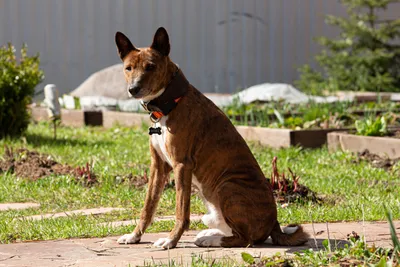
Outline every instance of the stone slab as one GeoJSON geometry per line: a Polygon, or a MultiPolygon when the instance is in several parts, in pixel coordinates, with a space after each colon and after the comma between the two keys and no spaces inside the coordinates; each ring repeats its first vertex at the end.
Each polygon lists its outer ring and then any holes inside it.
{"type": "MultiPolygon", "coordinates": [[[[126,221],[122,221],[110,222],[100,223],[99,225],[111,227],[117,227],[122,226],[135,225],[137,224],[137,220],[124,220],[126,221]]],[[[160,221],[164,221],[175,220],[175,216],[158,216],[160,217],[155,217],[153,221],[156,222],[160,221]]],[[[200,221],[203,215],[191,215],[190,217],[190,221],[200,221]]]]}
{"type": "MultiPolygon", "coordinates": [[[[189,266],[193,255],[201,255],[203,259],[228,257],[240,261],[240,254],[244,251],[256,256],[270,256],[278,252],[290,255],[295,252],[311,248],[315,249],[322,249],[322,241],[328,238],[328,230],[332,245],[342,245],[346,243],[347,235],[355,230],[360,236],[364,233],[369,244],[374,243],[378,246],[391,247],[391,242],[388,223],[384,222],[353,222],[349,223],[318,223],[313,225],[309,224],[303,225],[304,229],[313,236],[306,245],[297,247],[285,247],[273,246],[269,240],[264,244],[250,248],[200,248],[195,246],[193,240],[198,231],[188,231],[182,237],[176,249],[167,250],[151,247],[158,238],[167,237],[169,233],[145,234],[139,244],[123,245],[116,244],[117,236],[100,238],[59,240],[5,244],[0,245],[0,266],[12,267],[17,266],[83,266],[87,267],[104,266],[142,266],[146,263],[167,263],[172,260],[189,266]]],[[[398,234],[400,231],[400,221],[394,221],[398,234]]]]}
{"type": "Polygon", "coordinates": [[[108,213],[114,211],[122,211],[126,210],[122,208],[103,207],[99,208],[85,209],[68,211],[56,213],[43,214],[41,215],[27,216],[19,219],[32,220],[53,219],[61,217],[66,217],[80,215],[96,215],[108,213]]]}
{"type": "Polygon", "coordinates": [[[36,203],[31,203],[25,202],[27,203],[0,203],[0,211],[13,210],[18,210],[32,208],[39,208],[40,206],[40,204],[36,203]]]}

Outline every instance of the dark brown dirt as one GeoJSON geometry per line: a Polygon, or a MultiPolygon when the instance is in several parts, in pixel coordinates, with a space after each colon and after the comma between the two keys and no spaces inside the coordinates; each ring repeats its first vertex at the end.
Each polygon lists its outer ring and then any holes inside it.
{"type": "Polygon", "coordinates": [[[382,168],[386,170],[387,171],[391,171],[393,167],[396,163],[400,161],[400,158],[395,159],[391,159],[374,154],[371,153],[367,150],[364,151],[358,154],[357,157],[358,158],[353,161],[354,163],[358,163],[361,161],[366,161],[370,163],[373,167],[378,168],[382,168]]]}
{"type": "Polygon", "coordinates": [[[88,163],[83,167],[75,167],[58,163],[49,155],[40,153],[36,151],[31,151],[25,148],[21,148],[14,151],[12,148],[6,147],[5,152],[2,158],[0,158],[0,173],[7,172],[14,174],[16,177],[28,179],[34,181],[52,175],[71,175],[75,178],[76,182],[80,183],[84,186],[91,186],[97,183],[96,175],[91,171],[88,163]]]}
{"type": "Polygon", "coordinates": [[[276,201],[282,204],[285,203],[289,203],[307,201],[305,202],[311,201],[317,203],[322,202],[322,198],[317,196],[317,194],[307,187],[299,183],[300,177],[293,173],[289,167],[288,169],[291,179],[288,179],[289,175],[287,175],[283,172],[279,173],[277,165],[277,157],[274,157],[272,164],[272,168],[271,179],[268,179],[271,185],[276,201]]]}
{"type": "MultiPolygon", "coordinates": [[[[124,183],[132,187],[138,188],[142,188],[146,186],[147,183],[148,185],[149,179],[147,173],[147,169],[143,170],[143,175],[134,175],[130,173],[131,174],[125,175],[119,175],[115,176],[116,183],[124,183]]],[[[164,190],[169,189],[175,189],[175,181],[172,179],[168,181],[165,184],[164,190]]],[[[194,188],[192,188],[192,194],[195,193],[194,188]]]]}
{"type": "Polygon", "coordinates": [[[148,182],[147,172],[145,172],[144,175],[134,175],[131,173],[127,175],[121,176],[116,176],[115,178],[118,183],[126,183],[130,186],[137,188],[143,188],[148,182]]]}
{"type": "Polygon", "coordinates": [[[51,156],[45,154],[41,154],[36,151],[30,151],[24,148],[18,149],[14,151],[10,148],[6,147],[5,152],[2,159],[0,157],[0,173],[7,172],[14,173],[17,177],[30,179],[31,180],[36,180],[48,176],[52,174],[58,175],[62,175],[73,174],[74,168],[70,166],[61,164],[53,160],[51,156]]]}

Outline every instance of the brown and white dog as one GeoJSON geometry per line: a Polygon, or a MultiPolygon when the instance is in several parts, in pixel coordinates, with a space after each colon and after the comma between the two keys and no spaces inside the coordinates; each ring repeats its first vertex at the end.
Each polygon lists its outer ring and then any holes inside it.
{"type": "Polygon", "coordinates": [[[139,242],[146,229],[150,225],[169,173],[173,170],[176,187],[176,223],[168,238],[161,238],[153,244],[164,249],[175,247],[184,231],[190,226],[190,197],[192,184],[197,188],[209,212],[201,219],[210,229],[202,231],[196,236],[195,245],[203,247],[245,247],[264,242],[270,235],[274,244],[291,246],[304,244],[308,240],[308,236],[299,225],[291,225],[282,231],[277,220],[277,210],[271,187],[246,143],[229,120],[220,109],[188,82],[177,66],[169,58],[170,46],[168,34],[164,28],[159,28],[155,34],[152,45],[147,48],[136,48],[124,34],[117,32],[115,38],[119,54],[123,62],[125,78],[128,84],[128,91],[135,98],[143,100],[142,104],[150,113],[155,128],[150,128],[151,169],[148,190],[139,222],[132,233],[124,235],[118,239],[118,243],[125,244],[139,242]]]}

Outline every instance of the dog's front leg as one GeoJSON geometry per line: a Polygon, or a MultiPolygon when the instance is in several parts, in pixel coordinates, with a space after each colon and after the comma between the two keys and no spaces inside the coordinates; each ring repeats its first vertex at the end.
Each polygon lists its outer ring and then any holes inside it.
{"type": "Polygon", "coordinates": [[[176,189],[176,221],[175,225],[168,238],[162,238],[155,242],[154,245],[166,249],[171,248],[175,248],[184,231],[188,229],[190,224],[190,199],[191,193],[192,171],[193,167],[189,164],[180,163],[175,166],[173,171],[174,173],[176,189]]]}
{"type": "Polygon", "coordinates": [[[165,182],[168,180],[168,175],[172,169],[169,165],[160,158],[154,148],[151,145],[151,158],[150,177],[144,205],[143,209],[142,209],[139,222],[136,226],[134,230],[131,234],[126,234],[119,238],[117,242],[121,244],[129,244],[138,243],[147,228],[151,223],[158,203],[165,186],[165,182]]]}

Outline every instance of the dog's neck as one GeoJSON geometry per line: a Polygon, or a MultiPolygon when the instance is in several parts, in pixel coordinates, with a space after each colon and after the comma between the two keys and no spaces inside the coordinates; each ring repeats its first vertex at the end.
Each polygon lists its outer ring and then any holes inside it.
{"type": "Polygon", "coordinates": [[[190,84],[189,83],[182,72],[178,67],[172,76],[171,79],[165,88],[163,93],[159,96],[151,101],[147,102],[142,101],[141,103],[145,110],[151,113],[151,119],[157,121],[162,117],[168,115],[177,105],[181,98],[185,95],[188,90],[190,84]]]}

